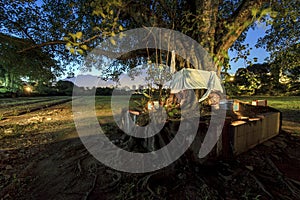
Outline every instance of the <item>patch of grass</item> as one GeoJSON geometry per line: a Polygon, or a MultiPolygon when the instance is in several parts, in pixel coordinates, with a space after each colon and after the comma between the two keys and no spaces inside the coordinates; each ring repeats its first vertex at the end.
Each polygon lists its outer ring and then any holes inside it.
{"type": "Polygon", "coordinates": [[[251,96],[247,97],[234,97],[239,100],[251,102],[253,100],[257,100],[266,99],[268,103],[268,105],[277,109],[298,109],[299,111],[300,105],[300,96],[287,96],[289,97],[276,96],[272,97],[268,96],[251,96]]]}
{"type": "Polygon", "coordinates": [[[273,107],[279,110],[283,113],[283,117],[284,119],[289,121],[300,122],[300,96],[254,96],[244,97],[246,96],[238,97],[240,96],[234,98],[244,101],[249,102],[253,100],[261,100],[266,99],[267,101],[268,106],[273,107]]]}
{"type": "Polygon", "coordinates": [[[0,112],[5,113],[4,117],[11,116],[17,116],[21,114],[30,112],[33,110],[35,110],[49,107],[50,106],[58,104],[70,100],[70,97],[50,97],[44,98],[46,97],[42,97],[28,98],[24,97],[19,99],[22,101],[20,101],[13,99],[0,99],[1,104],[0,108],[0,112]]]}

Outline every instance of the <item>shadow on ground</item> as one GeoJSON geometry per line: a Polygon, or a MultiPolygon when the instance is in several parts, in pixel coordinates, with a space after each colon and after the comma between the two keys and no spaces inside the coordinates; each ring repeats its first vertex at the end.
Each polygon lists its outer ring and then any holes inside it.
{"type": "Polygon", "coordinates": [[[280,135],[231,160],[220,160],[203,164],[193,163],[184,155],[175,163],[156,172],[143,174],[131,174],[116,171],[105,166],[91,156],[84,147],[75,133],[56,142],[26,148],[0,151],[1,159],[1,190],[0,195],[1,199],[104,199],[212,199],[297,199],[300,195],[300,177],[299,173],[300,165],[300,142],[299,137],[283,132],[280,135]]]}

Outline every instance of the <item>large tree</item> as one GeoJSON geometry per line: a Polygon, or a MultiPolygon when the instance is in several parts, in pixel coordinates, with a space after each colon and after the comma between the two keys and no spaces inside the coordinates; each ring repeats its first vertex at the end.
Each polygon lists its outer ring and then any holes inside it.
{"type": "Polygon", "coordinates": [[[22,39],[8,35],[0,33],[0,46],[1,50],[0,55],[0,77],[3,81],[4,85],[8,90],[12,91],[16,91],[21,84],[21,78],[29,79],[38,83],[48,82],[54,79],[56,74],[57,76],[60,72],[60,69],[57,64],[55,60],[48,54],[40,49],[33,49],[32,52],[17,53],[18,50],[26,47],[32,45],[31,41],[27,39],[22,39]]]}
{"type": "MultiPolygon", "coordinates": [[[[65,51],[65,44],[72,54],[84,54],[87,50],[91,49],[105,38],[114,35],[122,30],[146,26],[164,27],[182,32],[193,38],[198,42],[214,57],[219,74],[223,66],[228,68],[228,49],[232,47],[238,47],[240,43],[245,37],[245,33],[249,27],[255,27],[255,21],[261,20],[271,24],[272,31],[269,32],[270,37],[261,41],[261,45],[269,45],[276,44],[273,39],[273,35],[278,33],[278,27],[282,24],[286,24],[286,19],[290,17],[287,13],[298,8],[299,0],[286,1],[282,0],[196,0],[189,1],[173,0],[134,0],[128,1],[116,0],[112,1],[108,0],[65,0],[63,1],[51,0],[38,1],[38,3],[32,0],[19,0],[15,1],[11,0],[7,1],[2,0],[1,7],[1,30],[32,41],[32,45],[18,51],[20,53],[34,49],[40,48],[58,56],[63,56],[64,59],[69,58],[74,58],[69,52],[65,51]]],[[[132,55],[124,56],[120,59],[127,60],[132,59],[132,55]]],[[[293,15],[294,24],[298,19],[298,15],[293,15]]],[[[148,56],[144,53],[137,53],[136,56],[148,56]]],[[[290,39],[294,35],[287,35],[286,39],[290,39]]],[[[296,29],[295,34],[299,35],[296,29]]]]}

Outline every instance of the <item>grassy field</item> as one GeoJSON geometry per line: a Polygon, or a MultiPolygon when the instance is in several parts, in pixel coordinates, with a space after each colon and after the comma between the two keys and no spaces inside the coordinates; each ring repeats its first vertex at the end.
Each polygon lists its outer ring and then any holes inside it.
{"type": "Polygon", "coordinates": [[[300,96],[288,96],[282,97],[258,96],[252,96],[250,97],[235,97],[235,98],[243,101],[247,101],[258,100],[266,99],[268,103],[268,105],[277,109],[282,110],[299,110],[300,108],[300,96]]]}
{"type": "Polygon", "coordinates": [[[291,119],[291,118],[288,120],[294,120],[298,122],[300,122],[300,96],[290,96],[280,97],[260,96],[253,96],[249,97],[234,97],[239,100],[251,102],[253,100],[261,100],[266,99],[267,101],[268,106],[273,107],[283,112],[283,114],[289,114],[287,115],[291,117],[295,119],[291,119]],[[290,114],[294,114],[292,115],[290,116],[290,114]]]}
{"type": "MultiPolygon", "coordinates": [[[[17,98],[13,99],[9,98],[4,99],[0,99],[0,120],[6,117],[10,116],[14,116],[36,110],[39,108],[47,107],[64,101],[70,99],[70,97],[26,97],[22,98],[17,98]]],[[[234,97],[237,99],[250,102],[254,100],[266,99],[268,101],[268,105],[277,109],[283,113],[284,126],[288,123],[289,128],[295,127],[300,129],[299,122],[300,124],[300,96],[277,97],[263,96],[252,96],[250,97],[234,97]]],[[[111,109],[111,97],[107,96],[96,96],[96,109],[98,120],[103,124],[109,124],[114,122],[111,109]]],[[[140,96],[133,96],[130,102],[130,107],[136,107],[135,100],[139,100],[137,101],[140,102],[140,96]]],[[[120,105],[124,105],[126,97],[122,96],[118,96],[118,102],[120,105]]]]}
{"type": "Polygon", "coordinates": [[[67,96],[54,96],[52,97],[30,97],[10,98],[6,98],[0,99],[0,120],[6,117],[12,116],[16,116],[22,114],[27,113],[44,108],[50,107],[51,106],[56,105],[69,101],[71,101],[71,97],[67,96]]]}

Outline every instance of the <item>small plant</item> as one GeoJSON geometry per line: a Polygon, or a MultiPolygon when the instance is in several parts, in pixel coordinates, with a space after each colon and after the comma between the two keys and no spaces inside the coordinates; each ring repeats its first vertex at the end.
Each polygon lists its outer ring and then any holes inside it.
{"type": "Polygon", "coordinates": [[[18,179],[17,174],[13,174],[12,179],[13,179],[12,182],[15,183],[19,184],[20,183],[20,179],[18,179]]]}
{"type": "Polygon", "coordinates": [[[257,195],[257,196],[252,199],[254,200],[259,200],[261,196],[262,195],[257,195]]]}
{"type": "Polygon", "coordinates": [[[147,107],[148,99],[144,98],[142,98],[142,99],[138,101],[134,101],[136,106],[134,106],[133,110],[134,108],[134,110],[143,111],[147,111],[147,107]]]}
{"type": "Polygon", "coordinates": [[[165,100],[165,104],[164,107],[167,113],[169,118],[177,119],[180,118],[181,114],[179,107],[179,103],[178,105],[177,100],[174,95],[170,96],[165,100]]]}
{"type": "Polygon", "coordinates": [[[180,111],[175,107],[174,107],[168,111],[168,116],[171,118],[176,118],[174,119],[179,118],[180,118],[180,111]]]}

